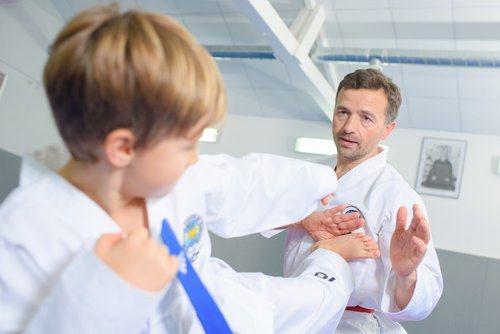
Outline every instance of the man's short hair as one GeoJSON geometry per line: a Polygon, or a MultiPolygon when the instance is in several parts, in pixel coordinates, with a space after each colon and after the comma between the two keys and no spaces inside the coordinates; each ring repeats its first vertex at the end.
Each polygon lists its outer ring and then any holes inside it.
{"type": "Polygon", "coordinates": [[[95,148],[111,131],[121,128],[130,129],[136,137],[136,148],[143,148],[171,135],[183,136],[195,125],[201,123],[206,127],[220,120],[226,113],[226,96],[222,78],[212,57],[181,25],[164,15],[135,11],[121,13],[116,5],[93,7],[80,13],[66,24],[53,43],[44,74],[44,83],[53,114],[60,133],[74,159],[96,162],[95,148]]]}
{"type": "Polygon", "coordinates": [[[351,89],[365,89],[376,90],[383,89],[388,99],[388,106],[386,112],[385,123],[388,124],[394,121],[397,117],[402,100],[400,90],[396,84],[394,84],[392,80],[381,72],[374,69],[359,69],[345,76],[343,80],[339,84],[336,95],[336,101],[337,101],[339,93],[342,89],[346,90],[351,89]]]}

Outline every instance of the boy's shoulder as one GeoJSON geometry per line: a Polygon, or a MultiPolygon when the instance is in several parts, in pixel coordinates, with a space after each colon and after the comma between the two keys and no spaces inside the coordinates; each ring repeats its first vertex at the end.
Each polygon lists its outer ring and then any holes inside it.
{"type": "Polygon", "coordinates": [[[6,198],[0,205],[0,234],[2,237],[11,236],[18,233],[29,233],[33,221],[39,219],[39,217],[46,217],[49,212],[53,211],[54,207],[51,196],[57,191],[57,186],[54,180],[58,175],[37,165],[31,161],[23,159],[21,166],[20,183],[6,198]]]}

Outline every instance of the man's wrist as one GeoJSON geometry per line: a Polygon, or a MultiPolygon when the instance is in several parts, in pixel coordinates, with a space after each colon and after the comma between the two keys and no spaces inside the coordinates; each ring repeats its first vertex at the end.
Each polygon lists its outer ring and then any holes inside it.
{"type": "Polygon", "coordinates": [[[415,269],[411,274],[403,276],[396,274],[396,288],[395,299],[397,307],[401,310],[405,309],[411,300],[415,290],[417,279],[417,274],[415,269]]]}
{"type": "Polygon", "coordinates": [[[303,225],[303,220],[300,220],[300,221],[293,224],[292,227],[296,228],[297,229],[305,229],[303,225]]]}
{"type": "Polygon", "coordinates": [[[404,287],[407,288],[408,288],[415,284],[417,280],[417,273],[415,269],[413,272],[408,275],[402,275],[396,274],[397,279],[399,284],[404,287]]]}

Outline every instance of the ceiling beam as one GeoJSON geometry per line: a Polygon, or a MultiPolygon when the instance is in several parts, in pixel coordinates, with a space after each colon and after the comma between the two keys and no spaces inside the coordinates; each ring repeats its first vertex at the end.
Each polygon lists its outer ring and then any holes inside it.
{"type": "Polygon", "coordinates": [[[297,18],[293,25],[293,32],[286,25],[268,0],[235,0],[235,1],[257,30],[261,32],[273,50],[277,58],[285,64],[296,85],[310,94],[320,109],[331,121],[334,104],[335,91],[308,55],[323,23],[325,18],[324,10],[320,5],[310,9],[304,9],[297,18]]]}
{"type": "Polygon", "coordinates": [[[72,5],[66,0],[50,0],[50,1],[54,7],[59,13],[66,21],[70,19],[75,13],[75,11],[72,5]]]}

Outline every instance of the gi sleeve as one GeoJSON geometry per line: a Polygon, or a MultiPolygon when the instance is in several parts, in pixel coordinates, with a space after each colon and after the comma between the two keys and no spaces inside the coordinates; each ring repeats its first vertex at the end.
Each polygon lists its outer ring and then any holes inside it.
{"type": "Polygon", "coordinates": [[[80,253],[63,273],[60,279],[52,289],[39,308],[28,326],[26,333],[68,333],[77,328],[79,333],[139,333],[160,302],[162,293],[154,293],[140,290],[127,283],[104,264],[91,251],[80,253]]]}
{"type": "Polygon", "coordinates": [[[335,172],[329,167],[299,160],[265,154],[250,154],[242,158],[237,159],[226,155],[208,156],[202,157],[198,166],[193,166],[192,177],[197,180],[199,185],[203,185],[207,204],[207,211],[209,218],[207,222],[209,230],[223,237],[233,237],[266,231],[299,221],[313,211],[321,198],[336,191],[337,184],[335,172]]]}
{"type": "Polygon", "coordinates": [[[443,288],[443,283],[442,276],[436,251],[432,239],[428,243],[426,253],[422,261],[417,268],[417,280],[414,293],[408,305],[402,311],[396,306],[394,293],[396,284],[396,278],[392,268],[390,257],[390,242],[395,226],[397,212],[400,206],[405,206],[408,210],[407,224],[410,224],[413,215],[412,208],[413,204],[418,204],[424,215],[428,218],[423,201],[413,190],[409,189],[392,197],[401,199],[391,208],[388,218],[390,223],[385,224],[379,236],[379,245],[382,253],[381,258],[384,263],[386,280],[380,308],[381,312],[391,319],[398,322],[403,321],[415,321],[424,319],[432,312],[441,296],[443,288]]]}
{"type": "Polygon", "coordinates": [[[97,258],[92,251],[80,251],[50,286],[41,283],[43,274],[29,258],[23,254],[23,250],[2,240],[0,252],[1,271],[0,276],[0,332],[47,333],[71,333],[76,331],[80,333],[139,333],[157,306],[164,292],[153,293],[137,289],[122,279],[97,258]]]}

